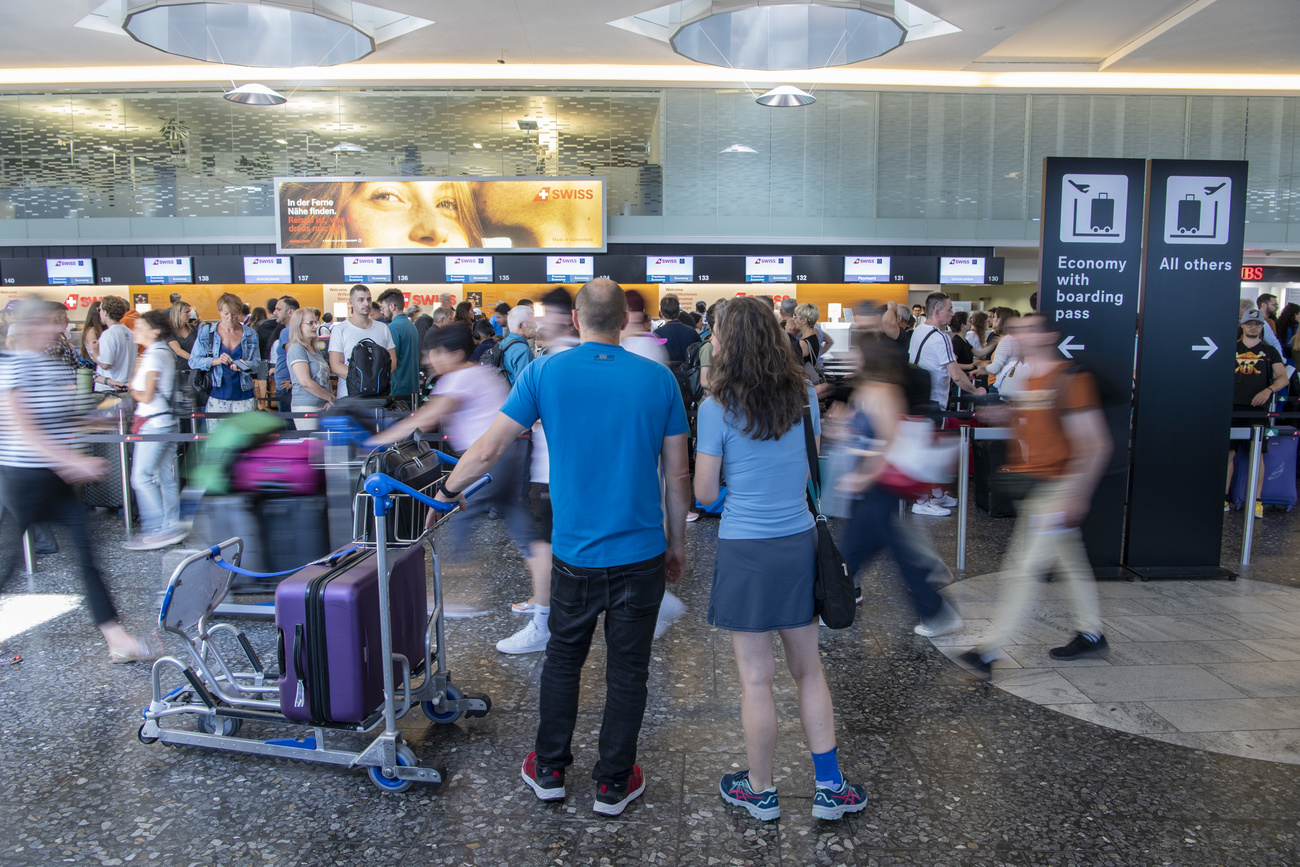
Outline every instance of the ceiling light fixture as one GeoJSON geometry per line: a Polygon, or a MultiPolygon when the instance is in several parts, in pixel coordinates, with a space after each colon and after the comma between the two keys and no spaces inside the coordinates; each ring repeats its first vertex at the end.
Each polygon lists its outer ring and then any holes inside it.
{"type": "Polygon", "coordinates": [[[539,127],[537,120],[524,119],[516,120],[517,127],[522,131],[537,131],[539,127]]]}
{"type": "Polygon", "coordinates": [[[287,97],[263,85],[255,83],[248,83],[234,88],[224,93],[224,98],[229,101],[243,105],[264,106],[282,105],[288,101],[287,97]]]}
{"type": "Polygon", "coordinates": [[[275,143],[283,145],[287,145],[288,141],[284,139],[277,139],[276,138],[275,143]]]}
{"type": "Polygon", "coordinates": [[[720,154],[732,153],[746,153],[757,154],[756,150],[748,146],[739,143],[735,143],[720,151],[719,151],[720,154]]]}
{"type": "Polygon", "coordinates": [[[472,146],[476,149],[482,149],[482,144],[480,143],[475,142],[472,146]]]}
{"type": "Polygon", "coordinates": [[[334,153],[367,153],[368,151],[363,146],[350,142],[344,141],[328,149],[327,152],[334,153]]]}
{"type": "Polygon", "coordinates": [[[802,107],[816,102],[816,97],[794,86],[782,85],[770,90],[756,98],[756,102],[761,105],[771,107],[802,107]]]}

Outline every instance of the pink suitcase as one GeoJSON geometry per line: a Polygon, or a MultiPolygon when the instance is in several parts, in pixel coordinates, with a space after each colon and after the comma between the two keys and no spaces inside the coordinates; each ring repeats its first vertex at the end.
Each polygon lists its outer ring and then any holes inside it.
{"type": "MultiPolygon", "coordinates": [[[[311,565],[280,581],[275,594],[275,619],[279,637],[279,694],[281,711],[287,718],[304,722],[360,724],[383,703],[377,560],[374,550],[349,551],[345,548],[323,563],[311,565]]],[[[393,651],[406,655],[415,673],[423,663],[427,610],[425,548],[417,545],[405,551],[394,550],[390,590],[393,651]]],[[[400,685],[401,669],[394,664],[394,681],[400,685]]]]}
{"type": "Polygon", "coordinates": [[[305,495],[323,493],[325,486],[325,474],[319,452],[320,442],[307,439],[268,442],[245,451],[235,460],[232,472],[232,489],[239,492],[305,495]]]}

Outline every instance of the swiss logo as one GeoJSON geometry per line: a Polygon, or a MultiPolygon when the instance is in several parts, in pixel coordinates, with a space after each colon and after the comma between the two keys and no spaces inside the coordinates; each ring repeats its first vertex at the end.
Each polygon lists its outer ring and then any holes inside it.
{"type": "Polygon", "coordinates": [[[539,190],[534,199],[534,201],[548,201],[551,195],[551,189],[543,187],[539,190]]]}

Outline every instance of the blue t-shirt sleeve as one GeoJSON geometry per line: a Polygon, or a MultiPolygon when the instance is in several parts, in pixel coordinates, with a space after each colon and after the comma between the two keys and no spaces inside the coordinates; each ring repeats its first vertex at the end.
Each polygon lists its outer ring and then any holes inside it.
{"type": "Polygon", "coordinates": [[[810,386],[808,393],[809,404],[812,422],[813,432],[815,436],[820,436],[821,432],[820,414],[818,398],[815,389],[810,386]]]}
{"type": "Polygon", "coordinates": [[[524,427],[529,428],[540,418],[539,401],[539,374],[543,367],[544,358],[537,361],[525,367],[517,378],[501,411],[506,415],[524,427]]]}
{"type": "Polygon", "coordinates": [[[725,427],[723,420],[723,411],[719,404],[711,398],[706,398],[699,406],[697,416],[697,434],[696,451],[718,457],[723,455],[725,427]]]}

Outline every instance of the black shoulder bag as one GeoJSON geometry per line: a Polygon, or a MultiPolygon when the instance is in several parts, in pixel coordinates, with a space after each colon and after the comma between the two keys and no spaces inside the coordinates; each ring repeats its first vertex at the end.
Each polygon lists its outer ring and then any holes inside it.
{"type": "Polygon", "coordinates": [[[853,581],[846,562],[835,544],[826,519],[820,508],[821,479],[816,445],[813,432],[810,407],[805,407],[803,419],[808,462],[812,479],[810,494],[810,510],[814,513],[817,536],[817,554],[814,584],[814,609],[826,626],[833,629],[843,629],[852,625],[856,608],[853,581]]]}

